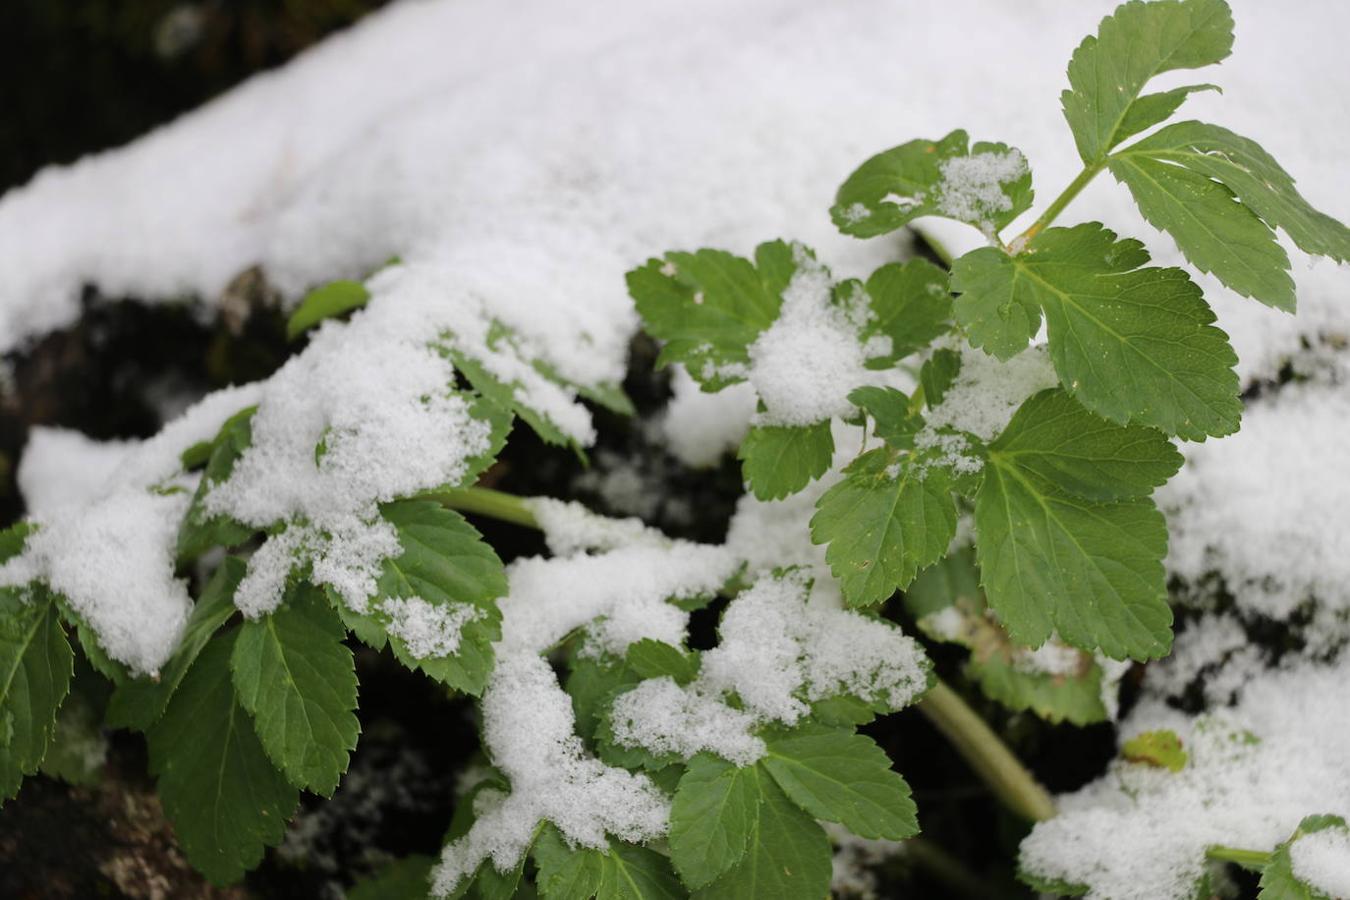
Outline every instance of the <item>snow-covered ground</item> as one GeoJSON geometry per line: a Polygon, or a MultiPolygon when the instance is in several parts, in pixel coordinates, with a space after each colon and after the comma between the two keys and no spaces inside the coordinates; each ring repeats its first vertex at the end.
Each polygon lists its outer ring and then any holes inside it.
{"type": "MultiPolygon", "coordinates": [[[[856,241],[835,231],[827,212],[839,182],[870,153],[916,137],[937,138],[956,127],[1021,149],[1044,205],[1080,168],[1058,101],[1069,53],[1115,3],[1042,0],[786,0],[556,3],[543,0],[410,0],[388,8],[294,61],[128,146],[45,172],[0,200],[0,349],[12,349],[77,317],[82,285],[151,302],[213,303],[233,277],[255,264],[294,302],[311,285],[362,275],[396,254],[404,263],[371,282],[375,300],[358,327],[323,330],[305,358],[261,390],[259,445],[267,444],[267,417],[292,420],[284,404],[325,403],[315,429],[333,420],[368,421],[383,383],[398,391],[398,378],[364,380],[435,325],[471,343],[495,319],[516,330],[521,346],[484,362],[525,379],[528,360],[541,357],[577,385],[618,380],[637,321],[623,283],[624,272],[665,249],[716,246],[743,253],[769,237],[799,238],[841,274],[859,274],[897,251],[893,241],[856,241]],[[316,390],[341,370],[353,395],[316,390]]],[[[1346,629],[1350,584],[1350,268],[1310,260],[1286,241],[1298,287],[1298,316],[1272,310],[1197,277],[1237,350],[1245,382],[1267,380],[1290,362],[1310,379],[1252,402],[1237,437],[1184,447],[1189,463],[1159,497],[1173,527],[1171,570],[1190,579],[1219,569],[1243,613],[1283,618],[1314,596],[1320,648],[1346,629]]],[[[1257,138],[1294,176],[1313,205],[1349,220],[1350,75],[1343,47],[1350,7],[1339,2],[1238,0],[1234,56],[1201,76],[1225,91],[1193,95],[1181,112],[1257,138]]],[[[705,461],[737,438],[754,407],[743,398],[701,396],[683,380],[671,420],[697,423],[702,442],[681,427],[680,454],[705,461]]],[[[1069,207],[1064,221],[1096,220],[1145,242],[1159,264],[1184,264],[1172,241],[1142,222],[1125,190],[1103,174],[1069,207]]],[[[33,509],[65,508],[100,489],[44,492],[78,442],[50,435],[38,437],[23,470],[33,509]]],[[[1324,690],[1326,677],[1290,671],[1233,709],[1234,729],[1289,728],[1274,690],[1324,690]]],[[[468,445],[446,459],[350,485],[356,510],[401,491],[433,486],[463,464],[468,445]]],[[[591,424],[570,393],[542,380],[526,384],[533,400],[566,433],[585,443],[591,424]]],[[[1054,834],[1100,827],[1121,797],[1101,786],[1076,799],[1054,834]]],[[[1290,810],[1259,820],[1260,840],[1292,832],[1302,787],[1277,784],[1266,796],[1290,810]]],[[[1299,707],[1318,717],[1316,741],[1345,746],[1350,702],[1299,707]]],[[[1321,758],[1324,807],[1305,811],[1350,813],[1350,773],[1321,758]]],[[[1040,867],[1068,878],[1114,877],[1080,846],[1079,856],[1040,867]]],[[[437,426],[410,414],[378,420],[413,445],[437,426]]],[[[933,233],[959,251],[983,242],[976,230],[932,222],[933,233]]],[[[276,472],[312,448],[318,432],[275,444],[276,472]]],[[[165,473],[123,462],[124,486],[142,492],[165,473]]],[[[180,618],[186,599],[160,571],[165,608],[180,618]]],[[[389,447],[352,440],[351,471],[389,447]]],[[[127,647],[140,668],[152,669],[162,646],[127,647]]],[[[416,385],[436,382],[437,361],[418,357],[416,385]]],[[[111,469],[135,448],[100,451],[100,470],[111,469]]],[[[183,435],[211,428],[230,410],[215,408],[183,435]]],[[[72,522],[66,532],[86,537],[99,528],[72,522]]],[[[1156,86],[1170,87],[1192,73],[1173,73],[1156,86]]],[[[1197,827],[1193,841],[1223,838],[1197,827]]],[[[243,499],[230,508],[248,520],[243,499]]]]}

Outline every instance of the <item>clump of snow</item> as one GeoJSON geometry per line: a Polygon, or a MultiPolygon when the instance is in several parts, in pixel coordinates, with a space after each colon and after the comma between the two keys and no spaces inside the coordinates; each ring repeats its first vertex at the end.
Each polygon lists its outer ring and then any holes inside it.
{"type": "Polygon", "coordinates": [[[845,609],[833,582],[814,591],[806,572],[795,571],[762,577],[729,604],[719,625],[720,645],[703,653],[700,676],[684,688],[672,684],[623,707],[624,742],[660,752],[673,752],[677,747],[715,749],[711,739],[687,737],[709,720],[741,725],[741,730],[719,736],[728,759],[746,765],[764,752],[748,733],[749,727],[771,723],[795,724],[809,709],[808,703],[846,693],[899,710],[914,699],[927,687],[927,669],[921,647],[892,624],[845,609]],[[732,707],[715,714],[709,704],[721,705],[732,694],[740,700],[742,716],[731,717],[732,707]],[[682,702],[673,697],[676,690],[686,696],[682,702]]]}
{"type": "Polygon", "coordinates": [[[941,446],[938,436],[922,437],[928,433],[947,428],[969,433],[987,441],[994,439],[1003,429],[1024,400],[1041,390],[1056,386],[1058,382],[1045,345],[1038,344],[1004,362],[969,346],[962,346],[960,371],[943,396],[943,401],[925,415],[925,428],[920,436],[934,446],[941,446]]]}
{"type": "Polygon", "coordinates": [[[778,318],[747,348],[751,364],[747,376],[765,407],[756,417],[756,424],[805,426],[850,413],[849,392],[875,378],[863,367],[867,355],[858,335],[866,322],[860,310],[867,310],[865,302],[860,307],[835,303],[830,273],[819,263],[796,246],[795,255],[796,269],[783,293],[778,318]]]}
{"type": "Polygon", "coordinates": [[[1293,874],[1301,881],[1334,898],[1350,897],[1350,829],[1343,826],[1333,826],[1302,836],[1291,844],[1290,852],[1293,874]]]}
{"type": "Polygon", "coordinates": [[[739,382],[714,393],[704,392],[682,366],[674,366],[672,381],[673,397],[661,420],[661,429],[668,450],[689,467],[701,468],[715,465],[724,454],[737,448],[747,432],[756,408],[757,397],[754,388],[749,383],[739,382]]]}
{"type": "MultiPolygon", "coordinates": [[[[1229,614],[1207,613],[1176,635],[1171,654],[1165,659],[1151,663],[1146,667],[1145,682],[1147,689],[1159,696],[1181,697],[1192,682],[1205,671],[1211,672],[1210,683],[1225,662],[1246,650],[1260,652],[1259,648],[1248,645],[1246,632],[1237,618],[1229,614]]],[[[1222,694],[1216,692],[1209,695],[1212,702],[1224,702],[1231,690],[1222,694]]],[[[1260,671],[1255,665],[1252,671],[1260,671]]]]}
{"type": "Polygon", "coordinates": [[[216,392],[145,442],[107,447],[62,433],[38,432],[29,447],[36,461],[22,463],[24,490],[37,502],[32,518],[37,527],[20,554],[0,567],[0,585],[22,587],[39,580],[65,597],[75,612],[88,622],[105,652],[137,673],[156,673],[176,647],[191,608],[186,582],[175,575],[177,536],[198,476],[183,473],[179,457],[187,447],[213,437],[228,417],[257,399],[257,389],[248,387],[216,392]],[[37,456],[55,445],[55,457],[37,456]]]}
{"type": "Polygon", "coordinates": [[[877,895],[878,881],[874,869],[888,860],[906,853],[905,842],[860,838],[836,823],[822,822],[834,846],[832,861],[831,894],[838,896],[858,897],[862,900],[873,900],[877,895]]]}
{"type": "Polygon", "coordinates": [[[755,717],[744,711],[733,708],[706,693],[684,690],[670,677],[647,679],[633,689],[618,696],[612,705],[610,716],[613,736],[619,745],[644,747],[658,754],[674,754],[687,759],[702,751],[711,751],[739,765],[748,765],[762,757],[766,749],[762,740],[750,733],[757,723],[755,717]]]}
{"type": "Polygon", "coordinates": [[[1350,673],[1350,661],[1331,665],[1300,664],[1283,671],[1272,671],[1242,687],[1237,704],[1191,719],[1157,701],[1145,701],[1121,724],[1121,740],[1148,730],[1171,729],[1180,737],[1189,757],[1182,771],[1116,761],[1106,775],[1076,792],[1058,797],[1059,816],[1037,825],[1022,845],[1022,865],[1039,877],[1089,885],[1089,900],[1178,900],[1193,897],[1195,884],[1205,871],[1205,848],[1216,845],[1267,851],[1288,838],[1307,814],[1350,814],[1350,761],[1342,750],[1350,737],[1350,711],[1343,699],[1343,686],[1350,673]]]}
{"type": "Polygon", "coordinates": [[[939,169],[942,179],[935,189],[938,196],[937,207],[944,214],[952,218],[975,224],[991,239],[995,237],[994,219],[998,213],[1012,209],[1012,201],[1004,191],[1005,187],[1026,175],[1029,170],[1026,160],[1019,150],[1012,149],[1004,152],[988,151],[950,158],[941,163],[939,169]]]}
{"type": "Polygon", "coordinates": [[[436,606],[418,597],[404,598],[388,598],[381,602],[381,608],[390,618],[387,628],[389,633],[401,639],[406,645],[410,654],[417,659],[451,656],[459,649],[462,627],[484,616],[482,609],[470,603],[456,602],[436,606]]]}
{"type": "Polygon", "coordinates": [[[640,519],[630,517],[619,519],[596,514],[580,503],[563,501],[544,497],[528,499],[528,505],[544,535],[549,550],[556,556],[569,556],[585,550],[611,550],[636,544],[665,544],[669,541],[659,532],[646,526],[640,519]]]}

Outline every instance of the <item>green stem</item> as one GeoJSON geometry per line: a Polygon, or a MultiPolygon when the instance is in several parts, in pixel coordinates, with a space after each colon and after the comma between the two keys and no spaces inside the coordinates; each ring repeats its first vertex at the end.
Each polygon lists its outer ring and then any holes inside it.
{"type": "Polygon", "coordinates": [[[1270,852],[1243,849],[1217,845],[1209,847],[1206,851],[1207,858],[1214,860],[1234,863],[1253,871],[1259,872],[1270,862],[1271,856],[1270,852]]]}
{"type": "MultiPolygon", "coordinates": [[[[1053,817],[1056,811],[1051,797],[980,717],[947,685],[939,679],[919,704],[919,708],[942,732],[1003,803],[1016,813],[1032,821],[1042,821],[1053,817]]],[[[487,488],[469,487],[443,490],[421,495],[462,512],[486,516],[526,527],[538,528],[539,524],[526,499],[487,488]]]]}
{"type": "Polygon", "coordinates": [[[540,528],[539,523],[526,499],[504,492],[482,487],[468,487],[437,490],[421,495],[424,499],[437,501],[449,508],[462,512],[484,516],[529,528],[540,528]]]}
{"type": "Polygon", "coordinates": [[[1021,764],[997,735],[947,684],[939,679],[919,704],[919,708],[947,738],[1004,805],[1024,818],[1034,822],[1047,820],[1055,816],[1056,810],[1051,796],[1021,764]]]}
{"type": "Polygon", "coordinates": [[[1019,247],[1048,227],[1067,206],[1105,166],[1105,160],[1101,161],[1085,167],[1049,206],[1038,219],[1013,241],[1013,245],[1019,247]]]}

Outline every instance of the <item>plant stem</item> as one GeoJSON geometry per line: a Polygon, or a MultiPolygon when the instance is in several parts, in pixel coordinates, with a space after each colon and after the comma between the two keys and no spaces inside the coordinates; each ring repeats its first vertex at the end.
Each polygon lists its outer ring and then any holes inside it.
{"type": "MultiPolygon", "coordinates": [[[[1032,821],[1042,821],[1053,817],[1056,811],[1051,797],[981,718],[940,678],[919,704],[919,708],[938,728],[1003,803],[1014,812],[1032,821]]],[[[530,528],[538,528],[539,524],[526,499],[500,491],[477,487],[468,487],[429,492],[421,496],[462,512],[486,516],[530,528]]]]}
{"type": "Polygon", "coordinates": [[[1055,816],[1056,810],[1051,796],[1021,764],[997,735],[947,684],[939,679],[922,700],[918,707],[946,737],[1006,807],[1032,822],[1045,821],[1055,816]]]}
{"type": "Polygon", "coordinates": [[[539,523],[526,499],[504,492],[482,487],[468,487],[437,490],[420,495],[424,499],[434,500],[448,507],[462,512],[480,515],[529,528],[540,528],[539,523]]]}
{"type": "Polygon", "coordinates": [[[1070,202],[1077,196],[1105,165],[1105,160],[1101,161],[1085,167],[1049,206],[1035,222],[1013,241],[1013,245],[1019,248],[1051,224],[1070,202]]]}
{"type": "Polygon", "coordinates": [[[1270,852],[1242,849],[1216,845],[1208,848],[1205,853],[1209,859],[1218,861],[1231,862],[1250,870],[1259,872],[1270,862],[1271,856],[1270,852]]]}

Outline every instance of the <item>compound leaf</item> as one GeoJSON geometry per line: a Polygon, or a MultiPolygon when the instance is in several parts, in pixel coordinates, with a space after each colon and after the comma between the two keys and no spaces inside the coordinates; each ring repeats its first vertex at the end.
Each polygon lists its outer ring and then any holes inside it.
{"type": "Polygon", "coordinates": [[[345,770],[360,729],[356,716],[357,682],[352,654],[342,643],[347,631],[318,588],[304,584],[290,590],[276,611],[242,625],[230,660],[239,702],[255,719],[257,736],[267,753],[294,785],[330,797],[345,770]]]}
{"type": "Polygon", "coordinates": [[[1101,21],[1097,35],[1086,37],[1074,52],[1068,67],[1070,88],[1061,94],[1061,103],[1082,159],[1090,164],[1100,161],[1120,141],[1165,119],[1178,107],[1188,93],[1208,86],[1191,86],[1141,98],[1140,93],[1151,78],[1167,71],[1199,68],[1220,62],[1230,54],[1233,40],[1233,19],[1225,0],[1165,0],[1148,4],[1136,1],[1123,4],[1101,21]]]}
{"type": "Polygon", "coordinates": [[[948,476],[943,469],[897,463],[894,452],[882,447],[865,453],[845,469],[845,478],[822,495],[811,523],[813,542],[830,544],[825,556],[850,606],[864,606],[879,603],[911,581],[919,569],[938,560],[946,551],[956,528],[956,509],[948,476]]]}
{"type": "Polygon", "coordinates": [[[839,823],[860,838],[902,840],[918,834],[917,811],[908,786],[902,777],[892,769],[887,755],[872,739],[848,729],[800,729],[768,740],[763,766],[791,800],[815,818],[839,823]]]}
{"type": "Polygon", "coordinates": [[[157,776],[160,797],[186,855],[196,868],[218,885],[232,882],[259,863],[266,847],[278,845],[285,835],[286,823],[298,803],[298,792],[271,763],[255,732],[253,722],[238,701],[229,664],[239,631],[234,631],[209,641],[191,666],[160,719],[148,733],[150,769],[157,776]]]}

